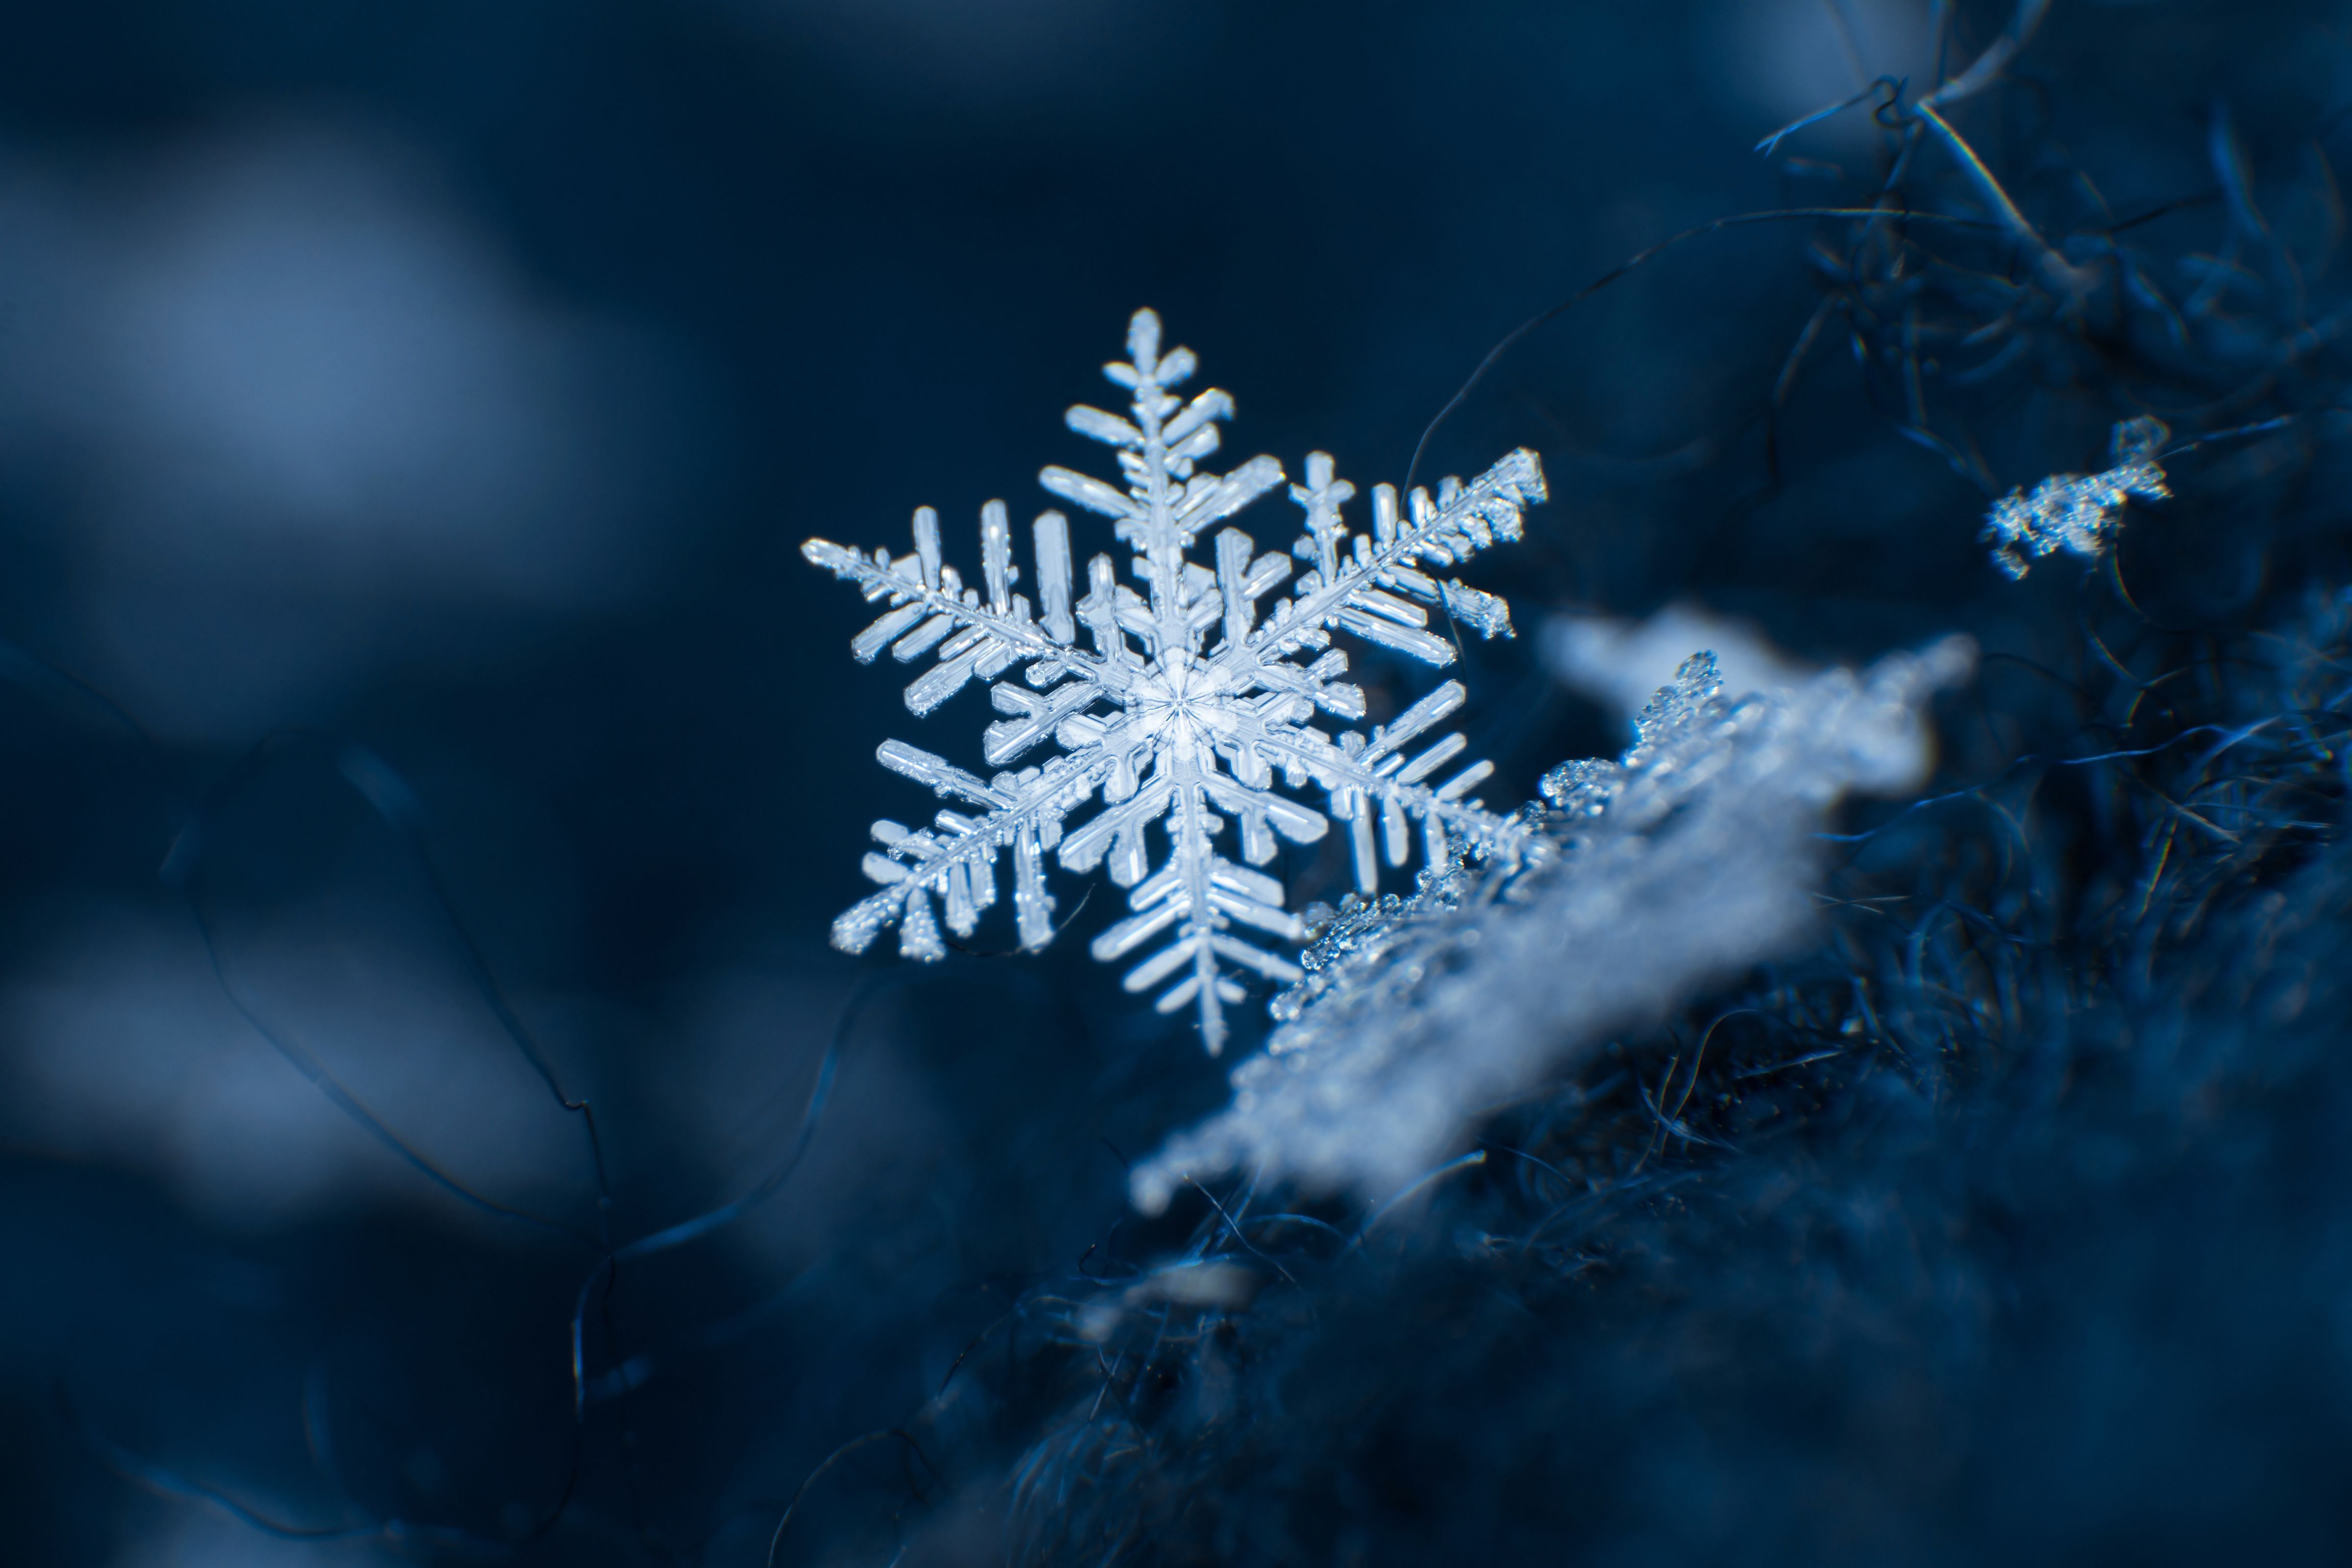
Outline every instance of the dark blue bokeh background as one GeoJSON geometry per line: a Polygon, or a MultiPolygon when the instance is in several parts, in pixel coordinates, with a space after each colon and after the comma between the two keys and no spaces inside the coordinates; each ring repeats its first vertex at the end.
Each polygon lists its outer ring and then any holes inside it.
{"type": "MultiPolygon", "coordinates": [[[[1402,479],[1425,425],[1497,338],[1638,249],[1717,216],[1822,200],[1807,169],[1863,155],[1858,128],[1822,127],[1793,165],[1751,151],[1772,127],[1853,89],[1847,51],[1813,0],[1412,5],[1139,0],[732,0],[165,5],[16,6],[0,71],[0,1533],[10,1563],[148,1565],[389,1562],[402,1550],[526,1540],[528,1562],[757,1561],[793,1487],[843,1440],[903,1417],[1020,1288],[1076,1258],[1121,1212],[1120,1161],[1223,1095],[1222,1070],[1083,959],[1101,897],[1053,954],[908,969],[827,949],[871,816],[920,817],[921,793],[871,763],[893,734],[973,764],[984,698],[913,721],[890,675],[847,658],[861,605],[798,557],[805,536],[901,547],[910,509],[933,503],[966,559],[984,499],[1034,509],[1042,463],[1103,465],[1060,421],[1145,303],[1239,401],[1229,453],[1332,451],[1359,483],[1402,479]],[[572,1231],[630,1240],[730,1200],[787,1156],[828,1047],[839,1077],[804,1161],[773,1198],[728,1229],[603,1277],[572,1231]],[[311,1062],[458,1183],[551,1225],[470,1209],[384,1146],[296,1060],[311,1062]],[[299,1528],[373,1531],[335,1546],[278,1538],[168,1490],[185,1482],[299,1528]],[[507,998],[565,1091],[594,1103],[600,1155],[500,1026],[507,998]],[[586,1421],[572,1422],[571,1319],[585,1281],[586,1421]]],[[[1813,658],[1862,657],[2011,611],[1972,535],[1984,497],[1887,425],[1841,343],[1811,361],[1767,448],[1763,405],[1817,299],[1801,224],[1735,229],[1678,247],[1530,338],[1435,436],[1423,478],[1537,447],[1555,488],[1526,545],[1482,568],[1529,626],[1563,606],[1634,613],[1693,594],[1813,658]]],[[[2204,192],[2210,104],[2224,97],[2258,165],[2292,171],[2347,90],[2340,5],[2062,4],[2026,62],[2045,105],[1971,122],[2005,158],[2092,166],[2116,212],[2204,192]]],[[[1518,796],[1551,762],[1614,745],[1604,716],[1550,687],[1526,639],[1470,649],[1471,731],[1518,796]]],[[[2095,458],[2105,412],[1993,403],[1985,458],[2005,484],[2095,458]]],[[[1918,69],[1926,5],[1846,5],[1867,69],[1918,69]]],[[[1412,675],[1373,660],[1375,700],[1411,697],[1412,675]]],[[[1960,8],[1980,43],[2007,8],[1960,8]]]]}

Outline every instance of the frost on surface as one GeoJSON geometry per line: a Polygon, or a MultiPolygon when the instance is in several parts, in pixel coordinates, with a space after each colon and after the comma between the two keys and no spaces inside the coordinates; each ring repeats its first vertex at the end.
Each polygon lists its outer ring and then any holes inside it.
{"type": "Polygon", "coordinates": [[[2054,474],[2037,484],[2030,494],[2018,488],[1994,503],[1981,538],[1993,546],[1994,562],[2013,580],[2025,577],[2033,561],[2063,548],[2089,559],[2103,553],[2120,525],[2123,508],[2129,499],[2159,500],[2171,496],[2158,455],[2170,433],[2167,425],[2153,417],[2142,416],[2118,423],[2113,427],[2110,468],[2094,475],[2054,474]]]}
{"type": "Polygon", "coordinates": [[[1454,660],[1454,644],[1432,627],[1432,613],[1491,637],[1511,630],[1504,601],[1435,574],[1521,531],[1523,509],[1546,498],[1536,455],[1517,450],[1466,484],[1449,477],[1435,494],[1374,487],[1369,531],[1349,530],[1341,510],[1357,493],[1324,453],[1311,453],[1288,496],[1304,512],[1304,530],[1287,552],[1259,553],[1249,533],[1219,525],[1285,482],[1276,459],[1261,455],[1222,476],[1201,470],[1234,405],[1223,390],[1175,395],[1197,366],[1189,349],[1161,351],[1160,321],[1145,310],[1131,319],[1127,358],[1104,369],[1131,397],[1125,416],[1079,405],[1066,414],[1071,429],[1116,449],[1122,485],[1054,466],[1039,475],[1046,491],[1104,520],[1127,559],[1098,552],[1075,569],[1071,521],[1047,510],[1032,525],[1034,599],[1017,592],[1011,516],[1002,500],[981,509],[981,580],[971,586],[944,559],[938,514],[917,510],[909,555],[808,540],[803,554],[887,607],[852,644],[857,660],[927,661],[905,699],[922,716],[978,679],[1002,717],[984,732],[985,777],[897,740],[879,747],[879,761],[955,804],[924,827],[877,821],[865,871],[881,887],[835,921],[835,944],[856,953],[896,923],[903,954],[924,961],[944,956],[940,920],[962,937],[999,896],[997,861],[1010,855],[1013,920],[1024,948],[1041,949],[1055,935],[1045,858],[1083,874],[1102,866],[1129,894],[1129,915],[1092,943],[1104,963],[1143,955],[1124,979],[1129,991],[1158,990],[1161,1012],[1194,1005],[1207,1049],[1221,1050],[1242,972],[1289,983],[1302,971],[1274,946],[1305,939],[1267,866],[1282,840],[1313,843],[1337,820],[1351,837],[1358,888],[1375,892],[1380,865],[1404,866],[1417,837],[1428,864],[1514,857],[1533,839],[1527,823],[1468,798],[1492,764],[1454,766],[1467,744],[1458,732],[1423,742],[1467,698],[1448,680],[1384,726],[1329,733],[1312,720],[1361,721],[1367,709],[1332,634],[1344,631],[1436,667],[1454,660]],[[1321,811],[1276,790],[1320,790],[1321,811]],[[1204,563],[1192,559],[1196,540],[1213,528],[1204,563]],[[1219,847],[1228,826],[1238,861],[1219,847]]]}
{"type": "Polygon", "coordinates": [[[1658,1016],[1693,989],[1782,951],[1808,927],[1822,811],[1847,789],[1899,794],[1924,780],[1931,757],[1920,710],[1931,692],[1966,678],[1974,648],[1957,637],[1856,673],[1834,668],[1801,684],[1726,702],[1713,655],[1694,654],[1637,718],[1635,742],[1620,760],[1563,763],[1542,781],[1543,800],[1520,814],[1538,840],[1514,862],[1480,865],[1462,858],[1423,878],[1412,897],[1351,901],[1322,921],[1302,982],[1275,1001],[1278,1026],[1266,1051],[1235,1068],[1232,1105],[1135,1169],[1130,1192],[1139,1208],[1157,1212],[1181,1183],[1246,1169],[1255,1180],[1379,1197],[1442,1160],[1472,1119],[1608,1032],[1658,1016]]]}

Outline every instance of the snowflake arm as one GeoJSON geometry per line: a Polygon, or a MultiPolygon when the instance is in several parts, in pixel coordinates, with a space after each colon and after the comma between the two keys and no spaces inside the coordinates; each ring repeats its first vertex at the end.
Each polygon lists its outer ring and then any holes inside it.
{"type": "Polygon", "coordinates": [[[1011,560],[1009,519],[1003,502],[992,500],[982,508],[983,574],[989,596],[964,585],[955,568],[942,563],[938,515],[929,507],[917,509],[913,527],[916,553],[895,559],[879,547],[870,558],[853,548],[814,538],[801,547],[805,560],[861,588],[869,601],[888,600],[892,607],[852,640],[853,657],[870,664],[887,646],[899,662],[910,662],[936,649],[936,664],[906,688],[907,706],[919,716],[931,711],[975,677],[991,677],[1018,663],[1032,663],[1030,683],[1044,687],[1066,673],[1099,684],[1108,663],[1075,648],[1066,519],[1051,510],[1039,517],[1034,531],[1044,615],[1034,618],[1026,597],[1009,591],[1018,574],[1011,560]]]}
{"type": "Polygon", "coordinates": [[[1101,934],[1089,950],[1099,962],[1119,962],[1171,928],[1174,939],[1130,970],[1122,984],[1135,993],[1172,981],[1155,1004],[1163,1014],[1195,1005],[1205,1046],[1213,1055],[1220,1052],[1227,1034],[1222,1009],[1243,1000],[1246,992],[1221,970],[1220,960],[1289,984],[1304,973],[1288,960],[1243,940],[1232,931],[1236,922],[1296,943],[1306,934],[1295,917],[1280,908],[1284,890],[1275,879],[1232,863],[1214,849],[1213,839],[1222,826],[1210,805],[1270,818],[1276,830],[1303,842],[1321,837],[1327,826],[1319,815],[1269,793],[1243,790],[1211,769],[1178,762],[1161,771],[1132,799],[1099,815],[1064,844],[1062,862],[1074,870],[1089,870],[1108,852],[1113,882],[1130,887],[1130,916],[1101,934]],[[1143,827],[1153,818],[1163,818],[1172,851],[1165,868],[1148,878],[1143,827]]]}
{"type": "Polygon", "coordinates": [[[1467,749],[1466,737],[1452,732],[1411,757],[1404,746],[1465,705],[1468,692],[1458,681],[1447,681],[1373,734],[1370,740],[1349,731],[1335,743],[1319,731],[1301,726],[1268,727],[1254,740],[1255,750],[1287,771],[1305,774],[1326,791],[1334,816],[1348,824],[1358,889],[1368,895],[1377,890],[1380,861],[1399,868],[1410,859],[1413,824],[1418,822],[1426,864],[1444,865],[1457,847],[1483,858],[1517,858],[1532,841],[1529,828],[1518,816],[1495,814],[1466,795],[1494,772],[1491,762],[1475,761],[1441,784],[1424,782],[1467,749]]]}
{"type": "Polygon", "coordinates": [[[926,961],[939,960],[946,951],[929,904],[933,896],[941,900],[950,930],[960,936],[971,935],[979,915],[997,900],[996,861],[1006,847],[1013,851],[1015,923],[1023,947],[1034,952],[1051,942],[1054,901],[1045,886],[1042,857],[1061,839],[1063,818],[1097,787],[1087,757],[1055,758],[1045,765],[985,782],[930,753],[893,740],[879,747],[877,758],[893,770],[930,786],[939,795],[986,807],[979,819],[942,809],[932,828],[913,830],[887,819],[875,822],[872,832],[884,852],[866,854],[862,868],[881,888],[836,918],[832,931],[835,945],[852,953],[863,952],[887,925],[900,926],[902,955],[926,961]]]}
{"type": "Polygon", "coordinates": [[[996,860],[1013,852],[1014,911],[1024,947],[1041,947],[1053,935],[1043,857],[1081,874],[1103,868],[1129,894],[1129,914],[1092,943],[1097,960],[1129,962],[1128,989],[1156,992],[1161,1011],[1196,1007],[1204,1045],[1214,1054],[1229,1034],[1223,1011],[1246,994],[1238,974],[1296,983],[1301,971],[1265,941],[1297,944],[1305,933],[1266,867],[1284,840],[1305,845],[1348,823],[1360,888],[1374,890],[1380,864],[1405,865],[1416,837],[1433,865],[1460,852],[1514,858],[1532,844],[1524,823],[1466,797],[1493,770],[1484,762],[1435,780],[1467,747],[1463,736],[1427,737],[1467,699],[1451,680],[1370,734],[1313,728],[1317,714],[1360,721],[1367,706],[1331,637],[1344,631],[1438,667],[1454,659],[1454,646],[1428,627],[1433,607],[1489,636],[1510,634],[1503,601],[1430,573],[1520,533],[1523,508],[1545,498],[1534,454],[1517,451],[1467,487],[1449,478],[1436,494],[1374,489],[1372,532],[1350,537],[1340,510],[1355,491],[1318,452],[1289,494],[1307,511],[1306,530],[1287,553],[1258,554],[1249,533],[1228,526],[1214,535],[1212,568],[1188,559],[1195,541],[1284,482],[1280,463],[1260,456],[1223,475],[1200,471],[1234,403],[1215,388],[1184,400],[1172,390],[1198,368],[1190,350],[1160,351],[1159,319],[1146,310],[1130,322],[1127,359],[1105,369],[1131,395],[1125,416],[1080,405],[1066,416],[1072,430],[1115,448],[1125,488],[1060,466],[1041,472],[1043,489],[1109,521],[1130,556],[1126,581],[1108,552],[1073,573],[1068,520],[1049,510],[1034,525],[1038,606],[1014,592],[1010,520],[1001,501],[982,509],[982,594],[941,562],[936,512],[916,512],[914,554],[896,558],[812,539],[803,554],[888,606],[852,644],[857,658],[934,659],[906,690],[910,710],[927,713],[975,679],[993,681],[985,760],[1003,768],[1050,740],[1058,755],[986,780],[899,742],[885,743],[880,761],[981,816],[948,809],[920,831],[881,821],[865,869],[880,886],[835,921],[835,944],[859,952],[894,922],[909,957],[943,956],[934,900],[960,936],[997,897],[996,860]],[[1276,773],[1291,791],[1313,784],[1328,796],[1328,816],[1276,791],[1276,773]],[[1262,624],[1258,605],[1292,577],[1294,556],[1307,566],[1262,624]],[[1241,863],[1218,848],[1226,827],[1235,828],[1241,863]],[[1066,821],[1098,795],[1101,809],[1066,828],[1066,821]],[[1155,826],[1168,853],[1154,870],[1150,843],[1155,826]]]}
{"type": "MultiPolygon", "coordinates": [[[[1507,606],[1502,599],[1418,569],[1457,563],[1497,541],[1521,537],[1525,507],[1546,499],[1539,462],[1523,448],[1509,455],[1467,486],[1448,478],[1436,499],[1416,488],[1402,519],[1392,486],[1374,487],[1372,533],[1349,536],[1339,510],[1355,493],[1326,453],[1309,454],[1306,485],[1291,487],[1292,499],[1307,511],[1306,530],[1292,548],[1309,568],[1265,626],[1254,626],[1255,600],[1281,578],[1254,563],[1245,579],[1237,571],[1249,542],[1235,530],[1219,538],[1219,578],[1226,586],[1226,636],[1213,664],[1234,688],[1290,693],[1346,719],[1363,716],[1361,693],[1331,679],[1346,669],[1345,655],[1332,650],[1303,668],[1289,656],[1325,649],[1334,630],[1347,631],[1440,668],[1454,660],[1454,645],[1429,631],[1426,605],[1441,607],[1486,636],[1511,635],[1507,606]]],[[[1483,855],[1517,855],[1530,842],[1524,823],[1462,798],[1492,773],[1492,763],[1477,761],[1439,785],[1422,782],[1467,748],[1458,732],[1408,758],[1402,748],[1466,702],[1466,689],[1449,680],[1370,738],[1344,733],[1337,742],[1300,723],[1308,714],[1294,704],[1285,722],[1261,721],[1246,749],[1292,774],[1304,773],[1327,792],[1334,816],[1349,824],[1358,887],[1368,895],[1377,889],[1379,859],[1401,868],[1409,858],[1412,823],[1418,821],[1429,865],[1445,865],[1454,846],[1483,855]]]]}
{"type": "Polygon", "coordinates": [[[1328,455],[1310,454],[1307,486],[1293,488],[1293,496],[1308,512],[1308,531],[1293,550],[1315,563],[1289,601],[1278,602],[1273,621],[1228,657],[1262,662],[1327,643],[1328,630],[1344,629],[1441,668],[1455,658],[1452,644],[1427,632],[1427,605],[1440,606],[1486,637],[1512,636],[1507,603],[1454,580],[1440,581],[1417,569],[1423,564],[1451,565],[1501,540],[1514,542],[1522,536],[1524,508],[1548,499],[1539,464],[1534,453],[1522,448],[1512,452],[1467,486],[1446,479],[1435,501],[1423,488],[1412,492],[1409,518],[1401,519],[1393,486],[1374,487],[1372,534],[1349,536],[1339,517],[1339,505],[1353,496],[1353,486],[1336,479],[1328,455]]]}

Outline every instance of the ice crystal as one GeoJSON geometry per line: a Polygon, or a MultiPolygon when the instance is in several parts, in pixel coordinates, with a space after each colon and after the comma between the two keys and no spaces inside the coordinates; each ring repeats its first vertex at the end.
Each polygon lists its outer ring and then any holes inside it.
{"type": "Polygon", "coordinates": [[[1725,696],[1734,699],[1759,689],[1800,685],[1816,671],[1775,647],[1760,627],[1687,600],[1667,604],[1642,622],[1574,612],[1551,616],[1538,634],[1544,664],[1554,679],[1630,722],[1695,648],[1709,648],[1717,659],[1725,696]]]}
{"type": "Polygon", "coordinates": [[[1930,693],[1964,677],[1974,656],[1967,638],[1953,638],[1916,655],[1894,655],[1863,674],[1838,668],[1798,685],[1726,702],[1714,656],[1694,654],[1635,720],[1635,742],[1620,760],[1563,763],[1542,781],[1543,800],[1520,814],[1540,841],[1508,863],[1457,860],[1422,876],[1416,893],[1319,910],[1304,980],[1274,1002],[1278,1026],[1265,1051],[1235,1068],[1232,1105],[1134,1170],[1130,1192],[1139,1207],[1156,1213],[1181,1183],[1244,1169],[1264,1182],[1381,1195],[1439,1161],[1480,1110],[1523,1090],[1552,1065],[1619,1028],[1654,1018],[1698,987],[1783,950],[1810,922],[1821,812],[1848,788],[1891,794],[1916,785],[1930,761],[1918,709],[1930,693]]]}
{"type": "Polygon", "coordinates": [[[1436,493],[1374,488],[1370,532],[1350,532],[1340,510],[1356,493],[1325,453],[1311,453],[1290,495],[1306,517],[1290,553],[1257,553],[1250,534],[1228,526],[1213,537],[1211,566],[1187,558],[1196,538],[1284,482],[1282,466],[1263,455],[1222,476],[1197,470],[1234,405],[1220,389],[1182,400],[1171,391],[1197,368],[1189,349],[1161,351],[1160,320],[1147,309],[1131,319],[1127,358],[1104,373],[1132,395],[1127,417],[1081,405],[1067,411],[1070,428],[1117,449],[1125,489],[1057,466],[1041,471],[1045,489],[1110,521],[1132,584],[1108,552],[1091,556],[1082,583],[1074,575],[1069,520],[1046,510],[1034,524],[1036,602],[1016,593],[1010,515],[998,500],[981,508],[982,585],[971,588],[943,560],[937,513],[918,509],[908,556],[808,540],[803,555],[889,607],[852,642],[856,659],[934,660],[905,690],[909,710],[925,715],[971,681],[1021,672],[990,687],[999,720],[984,734],[985,779],[897,740],[878,749],[882,763],[978,814],[942,809],[929,828],[877,821],[865,870],[881,887],[835,921],[835,944],[859,952],[895,922],[905,956],[935,961],[946,951],[931,900],[960,937],[998,897],[996,861],[1010,852],[1015,925],[1024,948],[1042,949],[1055,934],[1044,858],[1083,874],[1107,862],[1132,912],[1093,942],[1094,957],[1116,963],[1168,936],[1124,977],[1130,992],[1159,988],[1161,1012],[1196,1005],[1203,1044],[1213,1055],[1227,1037],[1223,1009],[1245,996],[1235,973],[1296,982],[1302,971],[1262,939],[1295,944],[1306,934],[1265,867],[1282,840],[1316,842],[1335,818],[1349,826],[1358,887],[1376,891],[1379,861],[1405,865],[1417,827],[1428,863],[1444,867],[1459,853],[1508,860],[1531,839],[1526,824],[1468,797],[1492,767],[1480,761],[1432,783],[1467,746],[1457,732],[1407,753],[1467,699],[1450,679],[1381,727],[1329,734],[1308,721],[1318,713],[1356,721],[1367,707],[1331,635],[1344,631],[1436,667],[1454,661],[1455,646],[1430,627],[1431,608],[1490,637],[1511,632],[1503,600],[1430,573],[1521,532],[1523,508],[1546,497],[1536,455],[1517,449],[1467,484],[1448,477],[1436,493]],[[1276,775],[1290,789],[1320,788],[1327,812],[1276,793],[1276,775]],[[1259,602],[1293,575],[1293,555],[1305,564],[1291,590],[1261,616],[1259,602]],[[1158,822],[1169,852],[1153,870],[1146,830],[1158,822]],[[1239,864],[1216,847],[1229,818],[1238,831],[1239,864]],[[1057,752],[1040,763],[1012,766],[1050,740],[1057,752]],[[1101,807],[1081,823],[1068,820],[1099,795],[1101,807]]]}
{"type": "Polygon", "coordinates": [[[2063,547],[2086,558],[2102,554],[2120,524],[2122,510],[2128,499],[2162,500],[2170,496],[2158,455],[2170,434],[2166,424],[2151,416],[2140,416],[2116,424],[2112,436],[2110,468],[2094,475],[2060,474],[2043,479],[2030,494],[2018,488],[1994,503],[1981,538],[1994,545],[1994,561],[2012,580],[2026,576],[2032,562],[2063,547]]]}

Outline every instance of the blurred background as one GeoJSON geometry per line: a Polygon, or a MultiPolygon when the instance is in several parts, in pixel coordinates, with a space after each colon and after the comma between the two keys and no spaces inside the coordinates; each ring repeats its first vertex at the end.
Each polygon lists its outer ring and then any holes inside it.
{"type": "MultiPolygon", "coordinates": [[[[1238,400],[1227,455],[1333,453],[1359,486],[1402,479],[1425,426],[1498,338],[1637,250],[1720,215],[1814,202],[1867,142],[1858,119],[1821,126],[1773,162],[1754,143],[1876,74],[1925,69],[1925,0],[1703,0],[1633,5],[1122,0],[314,0],[17,6],[0,68],[0,1512],[13,1563],[357,1563],[509,1546],[529,1563],[760,1562],[782,1506],[827,1453],[919,1405],[1014,1292],[1076,1260],[1122,1215],[1122,1161],[1222,1099],[1223,1068],[1084,959],[1104,895],[1046,957],[1012,960],[1009,920],[935,969],[828,950],[872,816],[921,820],[926,797],[871,760],[892,735],[978,766],[979,693],[916,722],[892,675],[847,657],[865,606],[797,555],[805,536],[904,549],[910,510],[934,504],[968,565],[984,500],[1034,512],[1040,465],[1108,466],[1061,424],[1145,303],[1238,400]],[[728,1227],[608,1271],[598,1255],[749,1192],[790,1161],[829,1048],[830,1096],[790,1180],[728,1227]],[[587,1405],[573,1419],[574,1303],[587,1405]]],[[[1537,629],[1552,612],[1644,613],[1676,599],[1746,618],[1799,658],[1862,658],[1964,625],[1997,640],[2003,587],[1973,539],[1985,498],[1934,451],[1898,440],[1834,335],[1766,427],[1773,385],[1820,298],[1803,226],[1760,224],[1683,245],[1528,339],[1430,442],[1424,479],[1538,447],[1555,499],[1475,574],[1537,629]]],[[[2257,168],[2294,171],[2352,89],[2336,4],[2061,4],[2025,61],[2045,107],[1973,121],[1989,148],[2063,147],[2120,213],[2207,191],[2210,106],[2226,98],[2257,168]]],[[[1622,744],[1612,715],[1556,687],[1527,637],[1468,650],[1469,731],[1515,800],[1555,761],[1622,744]]],[[[2100,458],[2103,412],[1990,437],[1982,458],[2002,487],[2100,458]]],[[[1365,657],[1376,704],[1410,701],[1426,677],[1365,657]]],[[[1972,52],[2009,12],[1960,7],[1972,52]]],[[[1330,887],[1312,856],[1290,867],[1298,901],[1330,887]]]]}

